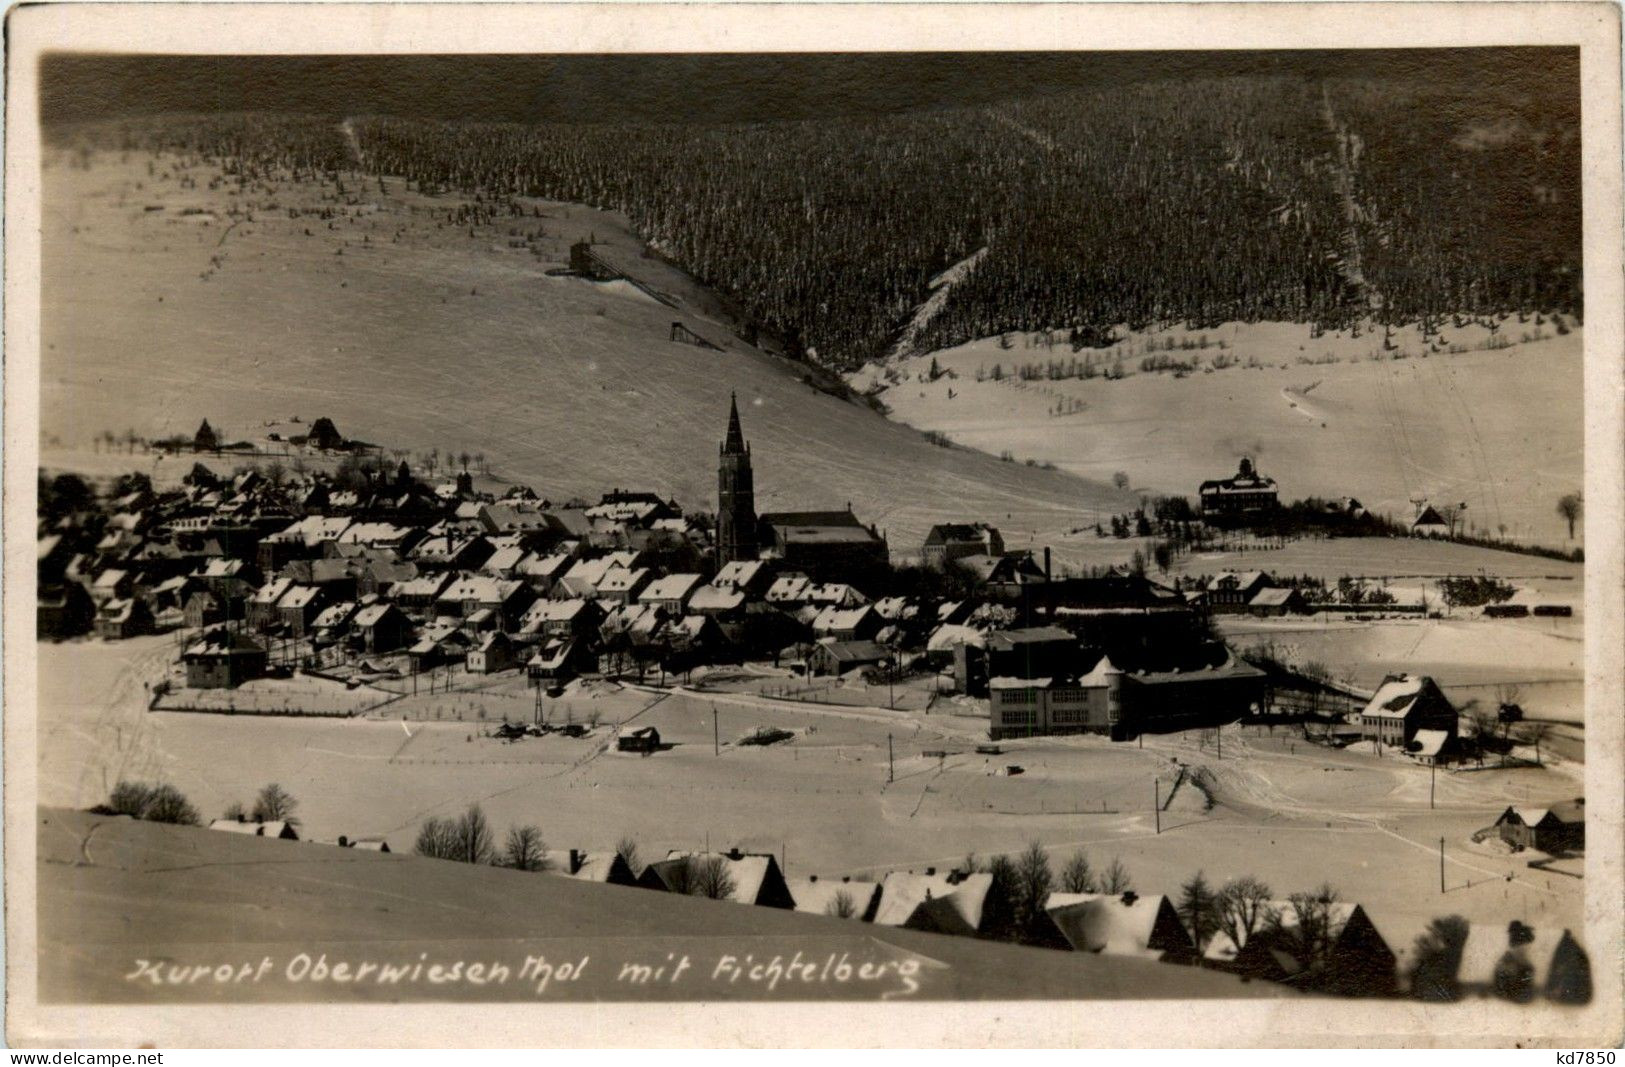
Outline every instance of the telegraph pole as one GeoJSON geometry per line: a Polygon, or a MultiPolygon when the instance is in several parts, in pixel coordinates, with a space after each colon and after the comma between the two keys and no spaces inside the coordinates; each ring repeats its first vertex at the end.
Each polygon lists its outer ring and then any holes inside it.
{"type": "Polygon", "coordinates": [[[1440,890],[1442,895],[1446,892],[1445,883],[1445,854],[1444,852],[1445,840],[1442,836],[1440,839],[1440,890]]]}
{"type": "Polygon", "coordinates": [[[1156,823],[1156,833],[1160,836],[1160,778],[1154,778],[1154,812],[1156,823]]]}
{"type": "Polygon", "coordinates": [[[893,735],[888,733],[888,783],[894,782],[894,763],[893,740],[893,735]]]}
{"type": "Polygon", "coordinates": [[[719,728],[718,711],[715,704],[713,704],[714,748],[714,756],[720,756],[720,737],[719,728]]]}

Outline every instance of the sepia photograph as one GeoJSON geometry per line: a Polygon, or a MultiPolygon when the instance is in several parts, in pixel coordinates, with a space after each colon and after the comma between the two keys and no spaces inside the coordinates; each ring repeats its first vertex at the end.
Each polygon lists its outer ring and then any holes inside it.
{"type": "MultiPolygon", "coordinates": [[[[8,1035],[14,1043],[68,1044],[82,1015],[104,1044],[218,1044],[226,1010],[479,1007],[518,1028],[575,1007],[658,1021],[657,1005],[792,1006],[826,1022],[778,1036],[791,1044],[1024,1041],[908,1030],[909,1012],[1001,1001],[1048,1018],[1024,1040],[1054,1043],[1617,1043],[1620,1036],[1618,11],[1579,3],[1541,35],[1544,5],[1456,5],[1531,32],[1478,40],[1461,10],[1407,45],[1314,33],[1240,34],[1199,4],[1157,14],[1139,46],[1031,32],[994,48],[945,31],[1043,14],[939,9],[884,49],[779,33],[761,12],[717,12],[718,26],[758,20],[757,36],[684,48],[618,43],[585,13],[575,34],[519,31],[474,48],[298,36],[291,10],[208,5],[181,44],[162,27],[191,17],[163,5],[108,5],[152,36],[117,48],[51,4],[13,18],[7,128],[6,829],[8,1035]],[[1166,1029],[1173,1009],[1242,1021],[1233,1032],[1166,1029]],[[266,17],[271,49],[222,30],[266,17]]],[[[587,1043],[738,1043],[695,1019],[587,1043]]],[[[250,1035],[268,1045],[348,1042],[280,1025],[250,1035]]],[[[441,1014],[442,1042],[504,1042],[459,1027],[441,1014]]]]}

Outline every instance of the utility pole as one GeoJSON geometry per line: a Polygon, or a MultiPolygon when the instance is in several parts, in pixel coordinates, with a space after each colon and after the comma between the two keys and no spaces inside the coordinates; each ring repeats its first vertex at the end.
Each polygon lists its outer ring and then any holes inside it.
{"type": "Polygon", "coordinates": [[[1445,883],[1445,854],[1444,852],[1445,840],[1442,836],[1440,839],[1440,890],[1442,895],[1446,892],[1445,883]]]}
{"type": "Polygon", "coordinates": [[[892,734],[888,733],[888,783],[894,782],[894,763],[893,740],[892,734]]]}
{"type": "Polygon", "coordinates": [[[714,756],[720,756],[720,737],[719,728],[718,711],[715,704],[713,704],[714,748],[714,756]]]}
{"type": "Polygon", "coordinates": [[[1156,833],[1160,836],[1160,778],[1154,778],[1154,812],[1156,823],[1156,833]]]}

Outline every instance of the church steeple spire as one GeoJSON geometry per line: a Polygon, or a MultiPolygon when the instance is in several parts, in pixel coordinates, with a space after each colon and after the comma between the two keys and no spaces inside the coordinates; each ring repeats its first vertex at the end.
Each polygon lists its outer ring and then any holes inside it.
{"type": "Polygon", "coordinates": [[[731,393],[728,426],[724,442],[719,446],[718,507],[716,534],[716,552],[719,567],[735,561],[756,559],[758,551],[757,520],[754,508],[754,487],[749,448],[744,438],[738,414],[736,395],[731,393]]]}
{"type": "Polygon", "coordinates": [[[724,454],[736,455],[743,454],[748,450],[742,433],[737,406],[737,394],[731,391],[730,396],[730,412],[726,435],[722,450],[724,454]]]}

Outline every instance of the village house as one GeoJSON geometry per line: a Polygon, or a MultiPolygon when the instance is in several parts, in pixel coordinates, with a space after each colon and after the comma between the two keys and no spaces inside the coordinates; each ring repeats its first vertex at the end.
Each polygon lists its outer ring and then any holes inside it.
{"type": "Polygon", "coordinates": [[[54,583],[41,583],[38,588],[37,618],[37,636],[42,639],[64,639],[77,636],[92,628],[96,614],[96,608],[89,595],[81,585],[70,581],[62,581],[54,583]]]}
{"type": "Polygon", "coordinates": [[[1494,824],[1499,838],[1516,847],[1557,854],[1583,850],[1585,846],[1585,811],[1583,797],[1573,801],[1557,803],[1545,808],[1509,806],[1494,824]]]}
{"type": "Polygon", "coordinates": [[[307,636],[312,628],[312,623],[328,599],[320,587],[307,585],[291,585],[276,603],[277,620],[289,636],[300,638],[307,636]]]}
{"type": "Polygon", "coordinates": [[[1004,555],[1004,542],[998,530],[984,523],[949,523],[933,525],[928,532],[922,548],[922,558],[925,565],[941,569],[949,562],[973,555],[1000,557],[1004,555]]]}
{"type": "Polygon", "coordinates": [[[753,598],[763,597],[774,581],[774,572],[768,562],[759,560],[735,560],[725,564],[720,568],[710,584],[719,590],[735,590],[753,598]]]}
{"type": "Polygon", "coordinates": [[[872,922],[879,903],[881,886],[876,882],[844,878],[820,880],[816,874],[805,879],[790,879],[787,884],[798,912],[850,919],[862,922],[872,922]]]}
{"type": "Polygon", "coordinates": [[[466,619],[482,609],[489,609],[496,617],[496,628],[507,631],[518,629],[524,613],[535,600],[535,594],[525,583],[515,580],[502,580],[484,576],[474,575],[453,580],[440,594],[436,602],[436,610],[441,615],[456,615],[466,619]]]}
{"type": "Polygon", "coordinates": [[[703,883],[707,877],[704,868],[708,865],[719,866],[730,889],[725,898],[736,903],[793,910],[794,903],[775,857],[770,854],[743,853],[736,848],[725,853],[670,851],[665,859],[649,865],[636,883],[642,888],[681,893],[693,893],[696,882],[703,883]]]}
{"type": "Polygon", "coordinates": [[[551,594],[556,581],[565,574],[575,561],[571,553],[559,551],[545,556],[531,556],[521,560],[515,567],[512,576],[524,581],[540,594],[551,594]]]}
{"type": "Polygon", "coordinates": [[[103,640],[118,640],[155,632],[155,623],[150,610],[144,601],[138,598],[116,598],[105,601],[97,611],[94,621],[94,633],[103,640]]]}
{"type": "Polygon", "coordinates": [[[317,615],[311,625],[313,639],[319,644],[330,644],[342,638],[348,630],[351,621],[360,609],[358,602],[350,600],[327,604],[317,615]]]}
{"type": "Polygon", "coordinates": [[[773,581],[763,597],[767,603],[786,609],[797,607],[806,602],[812,582],[806,575],[798,573],[781,575],[773,581]]]}
{"type": "Polygon", "coordinates": [[[99,605],[115,599],[127,599],[136,592],[136,578],[133,572],[120,568],[109,567],[97,574],[90,587],[90,598],[99,605]]]}
{"type": "Polygon", "coordinates": [[[494,631],[484,635],[466,654],[466,666],[470,674],[485,675],[508,670],[518,665],[514,642],[502,631],[494,631]]]}
{"type": "Polygon", "coordinates": [[[516,545],[507,545],[498,547],[479,569],[479,573],[489,576],[505,579],[519,578],[518,568],[526,560],[534,558],[534,554],[524,547],[516,545]]]}
{"type": "Polygon", "coordinates": [[[1208,609],[1215,613],[1242,612],[1262,591],[1274,588],[1274,583],[1270,576],[1257,570],[1244,572],[1224,572],[1204,580],[1201,587],[1206,594],[1208,609]]]}
{"type": "Polygon", "coordinates": [[[1429,505],[1423,508],[1411,525],[1410,532],[1413,537],[1448,537],[1451,533],[1450,526],[1436,508],[1429,505]]]}
{"type": "MultiPolygon", "coordinates": [[[[655,606],[674,618],[685,614],[688,602],[703,582],[701,574],[683,573],[667,575],[649,582],[636,596],[637,602],[655,606]]],[[[601,585],[600,590],[602,596],[603,589],[601,585]]]]}
{"type": "Polygon", "coordinates": [[[276,573],[291,560],[321,556],[324,544],[336,541],[353,522],[348,516],[311,514],[264,538],[259,542],[257,563],[260,571],[267,575],[276,573]]]}
{"type": "Polygon", "coordinates": [[[932,867],[923,874],[895,871],[887,873],[880,884],[879,897],[872,921],[879,926],[899,927],[958,936],[980,936],[990,932],[993,917],[1006,911],[1008,902],[999,899],[991,874],[954,871],[939,876],[932,867]]]}
{"type": "Polygon", "coordinates": [[[1246,610],[1251,615],[1263,617],[1275,616],[1279,617],[1289,614],[1307,614],[1311,609],[1299,591],[1294,588],[1268,588],[1259,590],[1247,603],[1246,610]]]}
{"type": "Polygon", "coordinates": [[[435,572],[398,582],[391,587],[391,599],[402,609],[409,612],[424,613],[434,607],[441,595],[455,580],[454,576],[441,572],[435,572]]]}
{"type": "Polygon", "coordinates": [[[658,729],[652,726],[646,726],[622,733],[617,738],[617,751],[645,754],[657,752],[661,749],[661,739],[658,729]]]}
{"type": "Polygon", "coordinates": [[[589,638],[595,634],[603,619],[603,611],[595,601],[577,598],[565,600],[538,600],[529,607],[521,617],[519,631],[522,636],[537,635],[544,638],[561,638],[574,639],[589,638]]]}
{"type": "Polygon", "coordinates": [[[953,566],[970,577],[974,586],[983,592],[998,595],[1018,595],[1022,589],[1045,582],[1047,577],[1030,553],[1019,552],[997,556],[982,554],[965,555],[953,560],[953,566]]]}
{"type": "Polygon", "coordinates": [[[526,672],[533,685],[561,685],[596,668],[596,661],[589,640],[584,637],[555,637],[544,639],[535,652],[525,663],[526,672]]]}
{"type": "Polygon", "coordinates": [[[473,641],[460,627],[452,623],[440,623],[425,628],[407,651],[413,674],[423,673],[444,664],[464,663],[473,641]]]}
{"type": "Polygon", "coordinates": [[[742,611],[747,603],[748,597],[744,591],[733,587],[720,587],[713,583],[696,589],[687,606],[688,610],[695,613],[716,617],[728,617],[742,611]]]}
{"type": "Polygon", "coordinates": [[[1044,903],[1046,913],[1067,944],[1075,951],[1188,964],[1196,961],[1195,947],[1171,900],[1161,895],[1142,895],[1129,891],[1121,894],[1051,893],[1044,903]]]}
{"type": "Polygon", "coordinates": [[[458,530],[442,523],[443,529],[431,532],[407,554],[407,558],[425,571],[474,571],[484,564],[494,550],[483,535],[458,530]]]}
{"type": "Polygon", "coordinates": [[[342,599],[354,599],[359,595],[354,568],[351,561],[341,558],[325,557],[316,559],[291,561],[278,573],[278,577],[288,578],[299,585],[319,588],[327,601],[342,599]]]}
{"type": "Polygon", "coordinates": [[[364,652],[376,654],[396,651],[410,643],[412,623],[393,603],[380,602],[367,605],[359,609],[350,621],[350,627],[364,652]]]}
{"type": "Polygon", "coordinates": [[[1409,746],[1419,730],[1439,730],[1454,740],[1458,731],[1458,716],[1456,710],[1431,677],[1400,674],[1386,677],[1360,715],[1362,739],[1400,748],[1409,746]]]}
{"type": "Polygon", "coordinates": [[[606,885],[637,886],[637,879],[624,857],[615,851],[587,851],[571,849],[566,852],[550,850],[542,853],[542,872],[606,885]]]}
{"type": "Polygon", "coordinates": [[[811,630],[816,638],[830,638],[840,642],[872,641],[885,621],[868,605],[852,608],[825,607],[814,616],[811,623],[811,630]]]}
{"type": "Polygon", "coordinates": [[[282,598],[295,585],[291,579],[279,578],[271,581],[257,590],[246,601],[246,620],[251,627],[260,630],[265,630],[277,625],[280,621],[277,606],[282,598]]]}
{"type": "Polygon", "coordinates": [[[205,633],[182,653],[182,661],[186,670],[187,686],[194,689],[233,688],[243,683],[264,676],[268,661],[266,649],[247,634],[222,627],[205,633]]]}
{"type": "Polygon", "coordinates": [[[1321,992],[1352,996],[1392,994],[1396,983],[1396,956],[1359,903],[1304,899],[1268,901],[1260,906],[1257,926],[1250,934],[1241,932],[1240,945],[1225,931],[1217,931],[1203,953],[1206,965],[1259,980],[1302,985],[1321,992]]]}
{"type": "Polygon", "coordinates": [[[890,658],[890,651],[870,640],[841,641],[830,638],[815,642],[805,655],[809,675],[842,675],[850,671],[884,663],[890,658]]]}
{"type": "Polygon", "coordinates": [[[639,594],[652,580],[652,572],[645,568],[628,569],[624,567],[614,566],[605,571],[595,590],[596,594],[599,599],[609,603],[625,605],[633,603],[639,594]]]}
{"type": "Polygon", "coordinates": [[[242,818],[233,819],[217,819],[210,822],[207,829],[250,836],[293,841],[298,841],[299,837],[296,828],[286,821],[252,821],[242,818]]]}
{"type": "Polygon", "coordinates": [[[1279,507],[1278,489],[1275,480],[1258,475],[1250,457],[1243,457],[1240,461],[1237,474],[1231,478],[1205,481],[1199,487],[1200,508],[1204,522],[1240,521],[1269,514],[1279,507]]]}

